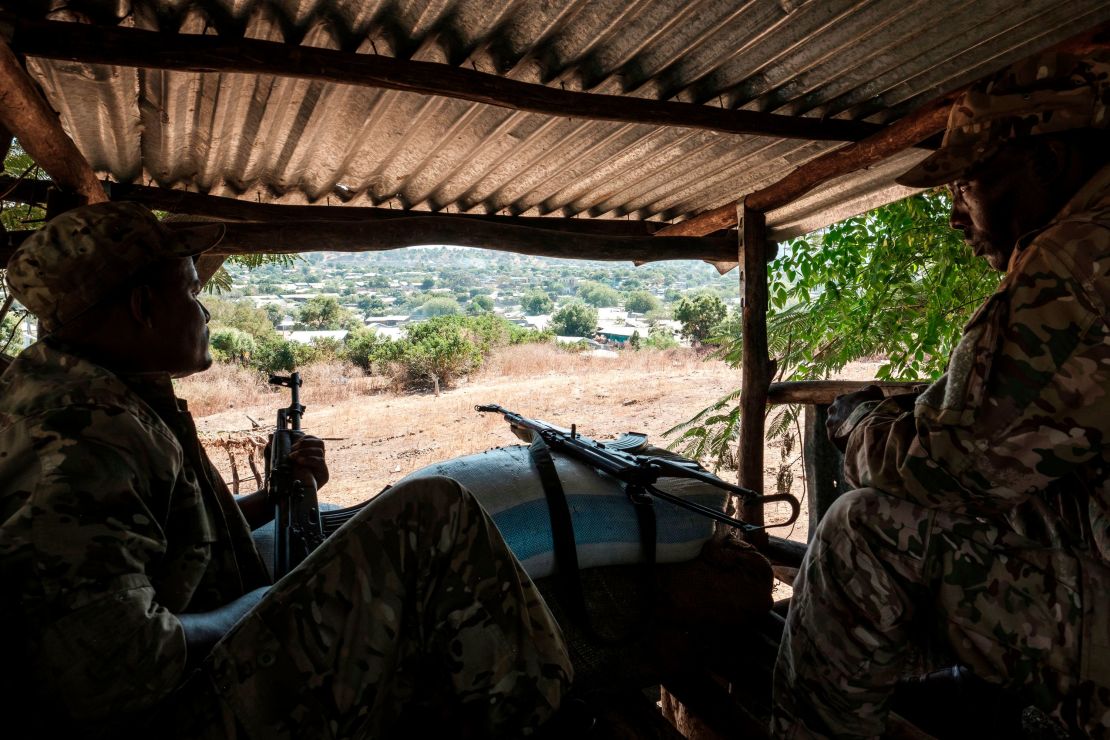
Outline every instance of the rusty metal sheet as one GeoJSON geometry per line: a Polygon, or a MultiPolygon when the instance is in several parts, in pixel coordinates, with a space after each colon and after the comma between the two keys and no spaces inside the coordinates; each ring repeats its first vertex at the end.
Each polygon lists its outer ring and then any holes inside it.
{"type": "MultiPolygon", "coordinates": [[[[28,67],[95,170],[112,179],[278,203],[380,205],[412,210],[675,221],[769,185],[836,144],[545,116],[441,97],[262,75],[169,72],[31,59],[28,67]]],[[[23,16],[131,26],[164,32],[220,34],[446,63],[556,87],[798,115],[889,122],[936,96],[1110,18],[1110,2],[1099,0],[953,0],[558,0],[417,0],[405,3],[353,0],[11,0],[0,7],[23,16]]],[[[776,239],[808,231],[908,192],[891,184],[913,153],[841,179],[768,216],[776,239]]]]}

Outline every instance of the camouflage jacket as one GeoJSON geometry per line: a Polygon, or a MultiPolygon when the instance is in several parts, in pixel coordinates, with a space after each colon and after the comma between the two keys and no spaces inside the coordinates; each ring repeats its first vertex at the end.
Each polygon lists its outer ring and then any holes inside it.
{"type": "Polygon", "coordinates": [[[6,658],[0,666],[0,688],[21,690],[32,706],[88,731],[152,709],[184,680],[186,649],[183,630],[175,613],[211,610],[270,580],[235,501],[201,449],[190,416],[174,395],[168,375],[122,377],[69,353],[48,338],[24,350],[0,378],[0,610],[4,616],[6,658]]]}
{"type": "Polygon", "coordinates": [[[1008,521],[1015,532],[1049,547],[1067,546],[1103,562],[1110,561],[1110,312],[1110,172],[1108,166],[1090,180],[1048,226],[1019,241],[1000,287],[972,317],[950,359],[947,373],[919,396],[911,411],[895,400],[861,404],[839,431],[851,431],[845,459],[845,476],[853,487],[870,486],[929,507],[1008,521]]]}

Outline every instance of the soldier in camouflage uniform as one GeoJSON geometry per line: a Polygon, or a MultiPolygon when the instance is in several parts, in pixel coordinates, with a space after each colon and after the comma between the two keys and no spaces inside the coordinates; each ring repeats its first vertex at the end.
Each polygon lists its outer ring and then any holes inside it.
{"type": "MultiPolygon", "coordinates": [[[[528,736],[556,709],[572,675],[566,648],[554,619],[489,519],[469,493],[447,478],[421,480],[385,491],[285,578],[273,585],[251,539],[250,528],[272,516],[272,503],[253,495],[235,501],[204,454],[184,402],[175,398],[170,378],[202,370],[212,362],[207,347],[207,313],[196,297],[200,287],[191,257],[219,239],[212,226],[173,231],[138,204],[99,204],[63,213],[30,238],[9,261],[7,279],[15,296],[39,317],[47,336],[21,353],[0,378],[0,613],[4,651],[0,671],[6,730],[21,719],[26,733],[37,737],[340,738],[419,736],[429,727],[449,727],[452,737],[528,736]]],[[[322,442],[306,438],[292,454],[301,474],[327,481],[322,442]]]]}
{"type": "Polygon", "coordinates": [[[1023,692],[1023,698],[1052,713],[1074,734],[1106,735],[1110,722],[1110,346],[1110,138],[1107,134],[1110,59],[1102,53],[1085,59],[1049,53],[1009,68],[966,92],[952,109],[943,146],[899,181],[920,188],[951,182],[954,227],[962,230],[976,253],[1007,273],[1000,286],[969,322],[943,377],[917,397],[883,398],[876,388],[841,398],[830,410],[830,437],[845,449],[845,476],[853,490],[836,501],[817,528],[797,580],[776,671],[774,733],[782,738],[880,736],[895,682],[936,661],[955,661],[979,678],[1023,692]]]}

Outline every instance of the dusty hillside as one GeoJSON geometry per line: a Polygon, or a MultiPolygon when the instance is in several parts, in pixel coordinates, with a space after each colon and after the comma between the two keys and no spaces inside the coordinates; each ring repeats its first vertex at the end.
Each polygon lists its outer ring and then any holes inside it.
{"type": "MultiPolygon", "coordinates": [[[[305,369],[302,402],[309,408],[303,422],[307,431],[327,439],[332,480],[321,492],[321,499],[345,506],[363,500],[410,472],[434,462],[517,442],[501,418],[474,412],[476,403],[498,403],[522,414],[567,427],[574,422],[582,433],[603,439],[629,431],[646,432],[656,444],[667,444],[661,432],[685,420],[734,387],[739,373],[718,361],[706,361],[689,351],[637,352],[614,359],[567,354],[542,345],[512,347],[493,357],[481,374],[442,394],[400,395],[387,390],[385,380],[363,377],[334,365],[305,369]]],[[[275,408],[288,398],[271,392],[249,374],[222,367],[180,383],[179,393],[191,402],[202,435],[212,440],[249,436],[253,421],[272,426],[275,408]]],[[[766,490],[773,491],[782,456],[777,445],[766,449],[766,490]]],[[[227,480],[231,480],[228,457],[217,441],[209,450],[227,480]]],[[[802,497],[801,467],[797,447],[791,456],[794,495],[802,497]]],[[[873,377],[874,364],[853,368],[852,377],[873,377]]],[[[794,527],[791,537],[805,540],[805,521],[794,527]]],[[[239,453],[239,476],[250,479],[250,471],[239,453]]],[[[722,476],[734,480],[733,471],[721,471],[722,476]]],[[[243,491],[254,489],[252,481],[243,484],[243,491]]]]}

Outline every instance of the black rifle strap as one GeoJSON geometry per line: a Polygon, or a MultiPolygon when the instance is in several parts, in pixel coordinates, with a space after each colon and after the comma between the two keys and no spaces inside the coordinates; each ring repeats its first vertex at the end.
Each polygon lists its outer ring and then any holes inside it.
{"type": "Polygon", "coordinates": [[[654,600],[655,568],[657,557],[657,523],[654,506],[654,499],[641,487],[634,484],[628,484],[625,491],[635,510],[641,539],[641,546],[643,555],[641,595],[644,613],[647,614],[651,612],[654,600]]]}
{"type": "Polygon", "coordinates": [[[539,434],[534,434],[532,443],[529,448],[531,459],[537,470],[547,503],[551,523],[554,557],[560,584],[564,593],[566,605],[572,616],[592,632],[580,578],[574,531],[569,506],[549,447],[539,434]]]}
{"type": "MultiPolygon", "coordinates": [[[[644,619],[637,619],[633,630],[623,637],[615,638],[600,633],[594,628],[585,600],[579,570],[573,524],[569,507],[549,446],[539,434],[535,434],[529,450],[532,461],[536,467],[547,502],[551,524],[554,554],[564,598],[569,612],[594,639],[611,644],[621,643],[637,637],[644,624],[644,619]]],[[[636,513],[644,559],[642,573],[643,582],[641,590],[644,614],[648,614],[654,602],[654,568],[656,561],[657,526],[652,497],[641,488],[630,485],[625,489],[636,513]]]]}

